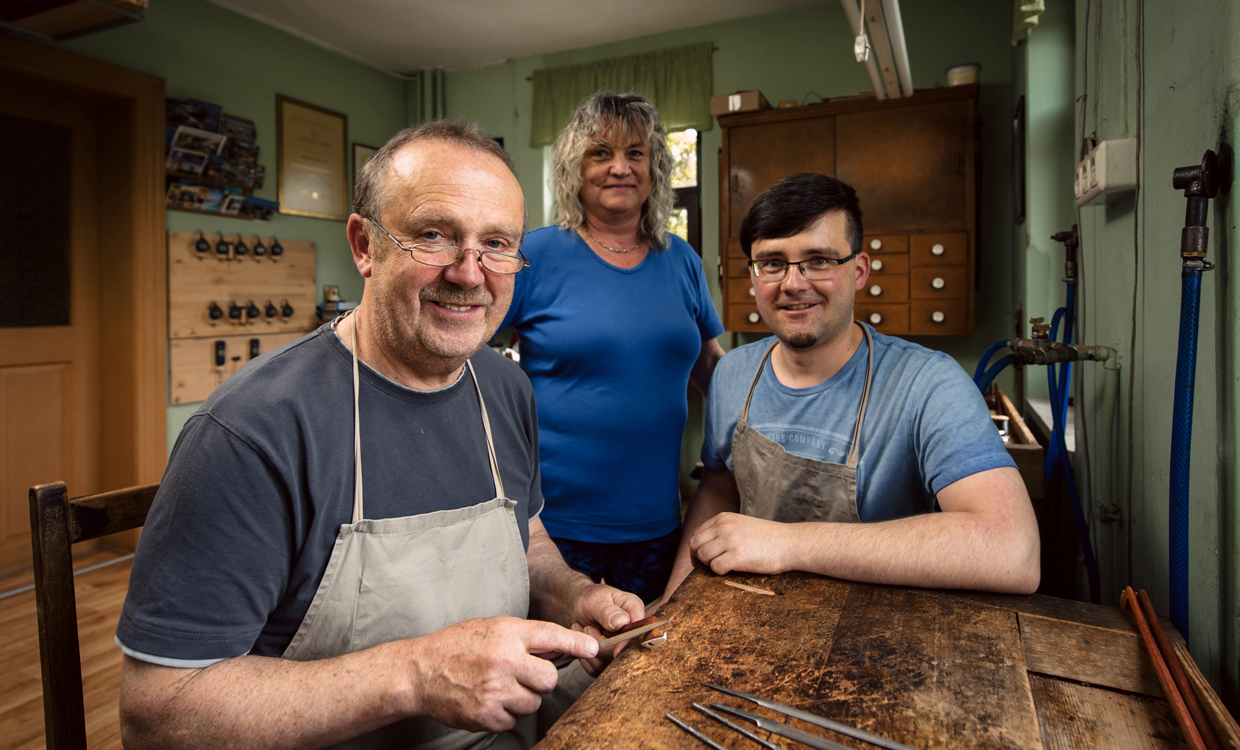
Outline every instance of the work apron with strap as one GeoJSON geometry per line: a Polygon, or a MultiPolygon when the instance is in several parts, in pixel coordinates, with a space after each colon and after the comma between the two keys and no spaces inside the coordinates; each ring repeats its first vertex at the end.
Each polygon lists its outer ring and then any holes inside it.
{"type": "MultiPolygon", "coordinates": [[[[359,380],[355,319],[352,327],[355,485],[352,522],[341,527],[321,583],[310,606],[283,658],[300,661],[328,659],[388,642],[427,635],[464,620],[503,615],[524,618],[528,615],[529,583],[526,555],[514,509],[518,503],[505,497],[485,402],[471,363],[466,363],[478,396],[494,487],[495,498],[472,506],[398,518],[366,519],[364,514],[360,427],[359,380]]],[[[517,746],[511,737],[452,729],[428,717],[412,717],[334,746],[338,748],[414,748],[432,750],[517,746]]]]}
{"type": "Polygon", "coordinates": [[[789,453],[778,443],[766,437],[748,424],[750,403],[766,362],[779,342],[772,343],[763,356],[749,388],[735,431],[732,450],[734,474],[740,498],[740,512],[745,515],[785,523],[808,521],[859,522],[857,502],[857,471],[860,437],[868,402],[873,372],[873,343],[869,329],[861,324],[868,349],[867,372],[851,447],[845,464],[828,463],[789,453]]]}

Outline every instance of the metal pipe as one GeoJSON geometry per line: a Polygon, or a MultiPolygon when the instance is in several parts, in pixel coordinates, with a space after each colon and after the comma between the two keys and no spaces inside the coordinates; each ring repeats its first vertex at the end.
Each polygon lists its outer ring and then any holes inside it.
{"type": "Polygon", "coordinates": [[[1095,532],[1099,539],[1099,560],[1108,560],[1108,565],[1104,566],[1108,579],[1104,591],[1113,591],[1112,559],[1115,546],[1113,520],[1117,520],[1116,507],[1112,496],[1113,464],[1113,435],[1119,388],[1119,376],[1121,367],[1117,350],[1107,347],[1100,347],[1106,354],[1100,359],[1104,364],[1104,382],[1101,425],[1098,431],[1098,460],[1094,467],[1098,478],[1098,489],[1095,507],[1101,511],[1095,517],[1095,532]],[[1105,551],[1102,543],[1106,539],[1105,551]]]}
{"type": "MultiPolygon", "coordinates": [[[[884,100],[888,98],[885,85],[877,67],[874,55],[868,55],[865,62],[866,71],[877,100],[884,100]]],[[[841,4],[847,17],[854,36],[864,36],[864,25],[860,16],[856,0],[840,0],[841,4]]],[[[869,0],[873,2],[877,0],[869,0]]]]}
{"type": "Polygon", "coordinates": [[[914,91],[911,76],[907,46],[903,30],[901,13],[898,0],[881,0],[884,13],[886,17],[888,30],[892,43],[894,61],[903,96],[908,97],[913,95],[914,91]]]}

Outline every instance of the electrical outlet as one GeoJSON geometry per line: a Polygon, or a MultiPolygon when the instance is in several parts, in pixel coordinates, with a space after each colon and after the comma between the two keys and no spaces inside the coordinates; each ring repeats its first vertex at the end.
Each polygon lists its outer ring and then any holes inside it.
{"type": "Polygon", "coordinates": [[[1102,141],[1078,164],[1074,182],[1075,203],[1078,207],[1092,203],[1100,196],[1105,196],[1108,203],[1123,194],[1137,188],[1136,171],[1137,138],[1118,140],[1102,141]]]}

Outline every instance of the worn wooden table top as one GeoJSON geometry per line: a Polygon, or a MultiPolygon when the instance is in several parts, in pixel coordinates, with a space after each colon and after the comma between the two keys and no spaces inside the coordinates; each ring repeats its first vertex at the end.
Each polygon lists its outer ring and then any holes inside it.
{"type": "MultiPolygon", "coordinates": [[[[724,584],[724,578],[698,568],[660,613],[672,619],[667,644],[657,649],[627,648],[538,745],[538,750],[601,748],[705,748],[703,744],[664,718],[670,712],[733,750],[756,748],[756,744],[691,708],[691,703],[720,702],[784,722],[856,748],[874,747],[704,688],[707,681],[796,707],[919,748],[1129,748],[1186,746],[1128,612],[1049,597],[1008,596],[865,585],[797,573],[769,577],[734,573],[725,579],[777,591],[776,597],[748,593],[724,584]]],[[[773,743],[789,750],[803,748],[798,742],[771,736],[773,743]]],[[[1170,639],[1180,638],[1164,621],[1170,639]]]]}

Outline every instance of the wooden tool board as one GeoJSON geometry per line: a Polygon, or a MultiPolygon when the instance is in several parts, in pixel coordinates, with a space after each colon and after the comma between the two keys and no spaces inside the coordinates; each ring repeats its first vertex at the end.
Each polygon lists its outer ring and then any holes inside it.
{"type": "MultiPolygon", "coordinates": [[[[278,258],[268,254],[260,258],[254,256],[255,235],[240,235],[249,250],[245,255],[216,253],[219,233],[205,233],[210,250],[202,254],[194,248],[200,233],[169,231],[168,240],[169,325],[171,385],[169,399],[174,405],[204,401],[215,387],[251,359],[251,341],[257,338],[259,353],[265,353],[316,328],[315,243],[279,238],[283,252],[278,258]],[[246,309],[251,302],[261,311],[257,318],[243,314],[239,322],[228,315],[230,303],[246,309]],[[286,304],[292,308],[291,314],[266,315],[268,302],[281,312],[286,304]],[[224,365],[216,363],[216,341],[224,341],[224,365]],[[220,319],[211,319],[210,306],[213,301],[224,314],[220,319]]],[[[233,245],[239,237],[234,234],[224,234],[221,239],[233,245]]],[[[275,238],[261,237],[263,244],[270,248],[275,238]]]]}

